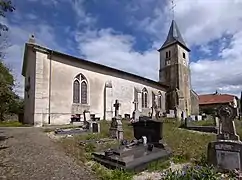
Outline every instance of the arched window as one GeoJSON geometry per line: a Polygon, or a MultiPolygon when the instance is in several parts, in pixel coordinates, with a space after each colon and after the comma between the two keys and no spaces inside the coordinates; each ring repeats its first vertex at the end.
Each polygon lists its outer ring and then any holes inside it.
{"type": "Polygon", "coordinates": [[[81,86],[81,104],[87,104],[87,85],[86,81],[82,81],[81,86]]]}
{"type": "Polygon", "coordinates": [[[73,84],[73,103],[79,103],[80,101],[80,84],[78,80],[76,79],[73,84]]]}
{"type": "Polygon", "coordinates": [[[158,108],[161,108],[162,106],[162,95],[160,91],[158,93],[158,108]]]}
{"type": "Polygon", "coordinates": [[[73,103],[77,103],[86,104],[88,103],[88,87],[87,80],[84,75],[80,74],[78,74],[75,78],[73,84],[73,103]]]}
{"type": "Polygon", "coordinates": [[[147,108],[148,107],[147,103],[148,99],[148,92],[146,88],[145,87],[142,91],[142,108],[147,108]]]}

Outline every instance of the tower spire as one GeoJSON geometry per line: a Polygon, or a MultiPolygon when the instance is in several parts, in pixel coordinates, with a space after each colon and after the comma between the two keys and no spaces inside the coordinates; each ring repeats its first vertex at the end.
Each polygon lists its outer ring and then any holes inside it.
{"type": "Polygon", "coordinates": [[[171,0],[171,6],[172,16],[172,20],[175,20],[175,8],[176,4],[175,4],[174,0],[171,0]]]}

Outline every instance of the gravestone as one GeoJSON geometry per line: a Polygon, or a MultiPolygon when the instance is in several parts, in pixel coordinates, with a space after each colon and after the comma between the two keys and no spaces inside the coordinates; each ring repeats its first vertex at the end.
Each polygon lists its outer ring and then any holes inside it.
{"type": "Polygon", "coordinates": [[[92,119],[90,118],[92,117],[90,113],[91,112],[85,111],[84,114],[84,122],[85,128],[89,130],[89,132],[95,133],[99,133],[100,131],[100,124],[99,122],[92,119]]]}
{"type": "Polygon", "coordinates": [[[208,163],[213,165],[219,169],[220,171],[224,171],[235,170],[241,171],[242,167],[242,143],[239,139],[239,137],[236,133],[235,125],[234,123],[234,119],[236,115],[236,109],[229,105],[225,105],[227,106],[221,106],[218,110],[218,116],[220,120],[219,125],[218,133],[217,136],[217,140],[208,144],[208,163]]]}
{"type": "Polygon", "coordinates": [[[115,117],[112,118],[112,120],[111,125],[109,130],[111,138],[115,138],[121,141],[122,139],[123,141],[123,132],[122,123],[121,119],[123,119],[119,116],[119,112],[120,102],[119,104],[118,100],[116,100],[114,105],[115,109],[115,117]]]}
{"type": "Polygon", "coordinates": [[[175,112],[175,110],[169,110],[167,114],[166,115],[167,118],[175,118],[176,117],[175,112]]]}
{"type": "Polygon", "coordinates": [[[203,120],[201,115],[197,115],[197,120],[199,121],[203,120]]]}
{"type": "Polygon", "coordinates": [[[134,101],[133,104],[134,102],[134,110],[132,116],[132,121],[133,119],[132,123],[133,122],[139,121],[140,113],[138,109],[138,101],[134,101]]]}
{"type": "Polygon", "coordinates": [[[82,126],[83,125],[83,121],[81,121],[81,115],[79,114],[74,114],[76,115],[72,115],[71,118],[71,122],[70,123],[75,126],[82,126]]]}
{"type": "Polygon", "coordinates": [[[92,154],[95,161],[99,162],[109,168],[116,169],[116,168],[129,170],[140,171],[144,170],[151,162],[159,160],[166,160],[171,154],[170,149],[165,146],[161,143],[162,137],[162,132],[163,130],[161,121],[156,121],[146,116],[142,116],[138,121],[132,124],[135,139],[130,142],[126,141],[122,141],[121,145],[117,148],[112,149],[108,149],[102,152],[96,152],[92,154]]]}

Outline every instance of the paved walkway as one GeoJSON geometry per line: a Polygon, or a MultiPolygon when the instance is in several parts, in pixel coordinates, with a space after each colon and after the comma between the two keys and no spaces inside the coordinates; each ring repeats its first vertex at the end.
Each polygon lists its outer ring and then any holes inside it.
{"type": "Polygon", "coordinates": [[[29,127],[19,128],[0,128],[0,180],[65,180],[92,180],[96,179],[89,171],[82,167],[76,164],[72,158],[68,156],[62,151],[58,145],[51,141],[51,139],[46,135],[38,128],[29,127]]]}

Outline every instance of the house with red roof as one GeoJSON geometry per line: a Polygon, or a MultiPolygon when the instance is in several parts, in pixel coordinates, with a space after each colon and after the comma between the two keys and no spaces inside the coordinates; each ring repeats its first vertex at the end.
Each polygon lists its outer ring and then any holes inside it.
{"type": "Polygon", "coordinates": [[[203,112],[209,114],[215,109],[222,105],[231,105],[237,108],[237,109],[239,108],[238,103],[239,100],[237,96],[229,94],[221,94],[216,91],[215,93],[211,94],[205,94],[199,95],[199,106],[200,112],[203,112]]]}

